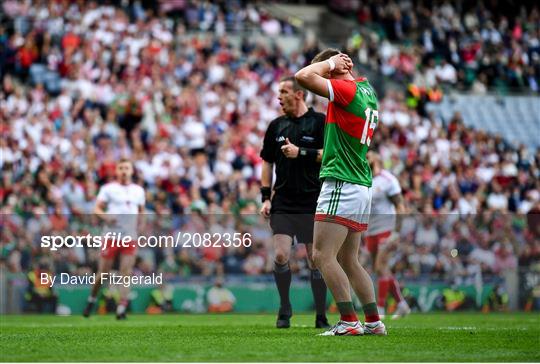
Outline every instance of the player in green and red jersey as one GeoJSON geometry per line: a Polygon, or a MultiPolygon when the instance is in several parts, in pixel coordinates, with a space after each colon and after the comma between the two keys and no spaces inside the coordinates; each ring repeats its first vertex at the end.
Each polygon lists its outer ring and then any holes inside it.
{"type": "Polygon", "coordinates": [[[366,78],[355,78],[352,74],[353,63],[348,56],[334,49],[327,49],[316,56],[310,65],[297,72],[295,76],[300,85],[313,92],[329,99],[325,129],[325,136],[320,177],[323,183],[317,204],[314,229],[313,260],[322,273],[326,283],[333,295],[341,315],[340,321],[331,329],[321,335],[360,335],[365,334],[386,335],[386,328],[380,320],[376,304],[373,283],[369,275],[360,264],[358,258],[361,233],[366,230],[370,215],[372,174],[366,155],[373,133],[378,121],[378,103],[376,94],[366,78]],[[365,316],[365,326],[361,325],[354,309],[350,292],[351,285],[362,303],[365,316]]]}

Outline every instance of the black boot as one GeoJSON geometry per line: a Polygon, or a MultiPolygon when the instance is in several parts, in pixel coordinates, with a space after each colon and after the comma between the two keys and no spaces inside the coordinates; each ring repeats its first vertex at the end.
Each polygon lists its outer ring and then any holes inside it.
{"type": "Polygon", "coordinates": [[[326,316],[324,315],[317,315],[316,318],[315,323],[315,327],[317,328],[321,328],[325,329],[330,328],[330,325],[326,316]]]}
{"type": "Polygon", "coordinates": [[[290,319],[292,316],[292,310],[291,306],[287,306],[285,307],[280,307],[280,309],[278,313],[278,317],[276,323],[276,328],[289,328],[290,326],[290,319]]]}

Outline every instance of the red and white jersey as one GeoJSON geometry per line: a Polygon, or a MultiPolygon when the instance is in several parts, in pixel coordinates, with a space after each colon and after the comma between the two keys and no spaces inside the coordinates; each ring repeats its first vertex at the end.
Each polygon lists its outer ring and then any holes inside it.
{"type": "Polygon", "coordinates": [[[396,219],[396,209],[390,198],[401,193],[401,188],[398,180],[393,174],[383,169],[381,172],[373,177],[372,188],[372,198],[370,219],[366,236],[376,235],[388,231],[392,231],[395,229],[396,219]]]}
{"type": "Polygon", "coordinates": [[[112,215],[116,222],[113,226],[107,226],[109,232],[120,232],[135,238],[137,234],[137,217],[140,207],[144,206],[145,202],[145,193],[143,188],[136,184],[132,183],[125,185],[115,182],[104,184],[100,189],[97,196],[97,202],[102,202],[106,204],[105,209],[108,215],[112,215]]]}

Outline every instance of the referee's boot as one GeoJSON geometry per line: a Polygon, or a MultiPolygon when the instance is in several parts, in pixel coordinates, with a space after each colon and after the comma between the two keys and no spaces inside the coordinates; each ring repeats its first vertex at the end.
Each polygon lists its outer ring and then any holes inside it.
{"type": "Polygon", "coordinates": [[[276,328],[290,328],[290,319],[292,316],[292,307],[290,306],[281,306],[279,310],[277,319],[276,324],[276,328]]]}
{"type": "Polygon", "coordinates": [[[327,329],[331,327],[326,316],[324,315],[317,315],[316,317],[315,324],[315,328],[320,328],[327,329]]]}

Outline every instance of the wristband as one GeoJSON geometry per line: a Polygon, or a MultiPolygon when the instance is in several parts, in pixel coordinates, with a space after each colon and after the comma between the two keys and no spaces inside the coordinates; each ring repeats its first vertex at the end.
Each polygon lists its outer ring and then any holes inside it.
{"type": "Polygon", "coordinates": [[[299,157],[303,159],[312,161],[316,161],[318,154],[318,150],[316,149],[299,147],[299,157]]]}
{"type": "Polygon", "coordinates": [[[261,202],[263,202],[263,204],[266,200],[270,200],[271,196],[271,188],[269,187],[262,187],[260,188],[261,194],[261,202]]]}
{"type": "Polygon", "coordinates": [[[336,66],[335,62],[331,59],[328,59],[327,62],[329,63],[330,67],[330,71],[333,71],[334,70],[336,66]]]}

